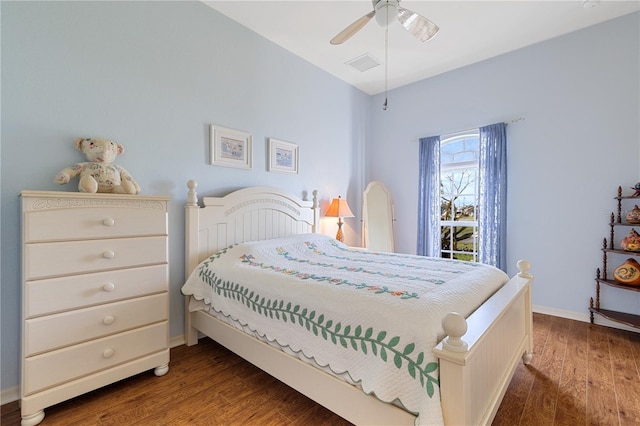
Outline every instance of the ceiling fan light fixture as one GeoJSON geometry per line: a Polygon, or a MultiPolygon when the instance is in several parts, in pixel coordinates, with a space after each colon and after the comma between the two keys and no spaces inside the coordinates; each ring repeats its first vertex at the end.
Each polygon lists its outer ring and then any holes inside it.
{"type": "Polygon", "coordinates": [[[379,0],[375,5],[375,18],[378,24],[383,28],[389,26],[397,18],[398,12],[399,4],[397,0],[379,0]]]}
{"type": "MultiPolygon", "coordinates": [[[[400,0],[372,0],[373,10],[355,21],[330,40],[331,45],[338,45],[345,42],[365,26],[374,16],[379,25],[387,30],[389,25],[397,19],[404,29],[423,42],[432,38],[439,30],[438,26],[426,18],[410,10],[400,7],[400,0]]],[[[600,0],[584,0],[594,2],[600,0]]]]}

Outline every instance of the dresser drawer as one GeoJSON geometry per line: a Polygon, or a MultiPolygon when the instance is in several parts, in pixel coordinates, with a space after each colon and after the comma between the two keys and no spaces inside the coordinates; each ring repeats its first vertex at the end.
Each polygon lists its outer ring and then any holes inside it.
{"type": "Polygon", "coordinates": [[[163,263],[168,263],[167,236],[150,237],[130,238],[65,242],[28,244],[24,246],[25,256],[28,260],[24,266],[25,280],[29,280],[76,274],[163,263]]]}
{"type": "Polygon", "coordinates": [[[24,355],[29,356],[38,353],[117,333],[157,322],[168,320],[168,297],[166,292],[160,294],[123,301],[32,319],[25,321],[24,355]]]}
{"type": "Polygon", "coordinates": [[[158,265],[79,275],[26,282],[24,290],[25,297],[24,306],[24,318],[29,318],[79,308],[168,291],[168,269],[166,264],[158,265]]]}
{"type": "Polygon", "coordinates": [[[168,349],[168,327],[166,322],[121,333],[111,336],[31,357],[24,359],[24,370],[23,395],[27,395],[101,370],[109,368],[152,353],[168,349]]]}
{"type": "MultiPolygon", "coordinates": [[[[148,208],[94,207],[57,208],[29,211],[24,213],[24,243],[88,239],[114,238],[134,236],[167,235],[167,216],[165,204],[160,202],[130,201],[137,205],[150,207],[148,208]]],[[[83,199],[75,201],[82,203],[83,199]]]]}

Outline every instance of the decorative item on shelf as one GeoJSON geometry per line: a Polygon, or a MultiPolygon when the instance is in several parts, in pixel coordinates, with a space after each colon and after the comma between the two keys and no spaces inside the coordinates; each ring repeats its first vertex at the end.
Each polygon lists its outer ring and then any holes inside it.
{"type": "Polygon", "coordinates": [[[338,198],[334,198],[325,216],[330,217],[338,217],[338,230],[336,236],[336,240],[343,242],[344,238],[342,228],[342,218],[345,217],[354,217],[354,216],[348,205],[346,200],[343,199],[339,196],[338,198]]]}
{"type": "Polygon", "coordinates": [[[640,264],[636,260],[632,258],[628,258],[624,263],[617,267],[614,271],[613,276],[616,281],[623,284],[629,285],[640,286],[640,264]]]}
{"type": "Polygon", "coordinates": [[[636,197],[640,196],[640,182],[639,182],[634,185],[635,186],[630,189],[633,189],[635,191],[632,197],[636,197]]]}
{"type": "Polygon", "coordinates": [[[640,208],[636,204],[633,209],[626,213],[626,219],[628,223],[635,224],[640,224],[640,208]]]}
{"type": "Polygon", "coordinates": [[[61,185],[68,183],[71,179],[79,175],[78,191],[88,193],[102,193],[135,194],[140,193],[140,188],[133,178],[125,168],[114,164],[117,155],[124,153],[124,147],[120,144],[105,138],[77,138],[74,142],[75,148],[83,153],[88,161],[75,164],[60,171],[55,177],[54,181],[61,185]]]}
{"type": "Polygon", "coordinates": [[[622,248],[626,251],[640,252],[640,235],[633,227],[630,232],[623,238],[620,244],[622,248]]]}

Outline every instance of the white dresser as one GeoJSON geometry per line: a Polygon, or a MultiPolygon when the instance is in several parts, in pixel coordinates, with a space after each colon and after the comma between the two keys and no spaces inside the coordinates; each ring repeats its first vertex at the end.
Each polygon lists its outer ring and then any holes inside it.
{"type": "Polygon", "coordinates": [[[167,373],[169,360],[168,243],[167,208],[169,197],[41,191],[22,191],[22,250],[22,347],[21,408],[23,426],[36,425],[44,418],[44,408],[143,371],[154,369],[157,376],[167,373]]]}

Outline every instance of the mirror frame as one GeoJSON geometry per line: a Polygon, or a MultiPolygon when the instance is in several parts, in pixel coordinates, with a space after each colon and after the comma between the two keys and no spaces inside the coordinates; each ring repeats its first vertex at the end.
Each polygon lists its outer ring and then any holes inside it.
{"type": "Polygon", "coordinates": [[[386,197],[386,205],[379,207],[387,210],[387,217],[389,218],[386,230],[382,229],[380,231],[386,233],[389,244],[387,250],[375,250],[379,251],[395,252],[394,233],[394,229],[395,215],[393,201],[387,188],[382,182],[376,181],[372,181],[367,186],[363,194],[363,214],[362,229],[363,247],[369,249],[370,232],[369,217],[368,195],[374,188],[378,188],[383,192],[386,197]]]}

